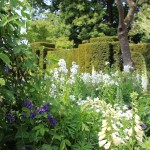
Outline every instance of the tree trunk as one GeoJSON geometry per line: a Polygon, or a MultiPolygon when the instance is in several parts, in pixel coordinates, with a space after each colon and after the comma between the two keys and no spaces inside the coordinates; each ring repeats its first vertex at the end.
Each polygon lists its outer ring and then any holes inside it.
{"type": "Polygon", "coordinates": [[[119,26],[118,29],[118,35],[120,44],[121,50],[123,61],[123,66],[129,66],[134,68],[134,63],[131,56],[129,44],[128,35],[128,31],[126,26],[124,24],[123,26],[119,26]]]}
{"type": "Polygon", "coordinates": [[[128,34],[128,26],[132,23],[134,14],[136,10],[137,2],[136,3],[132,0],[126,0],[127,5],[128,3],[129,9],[128,13],[125,18],[124,14],[124,10],[122,2],[122,0],[117,0],[117,6],[119,14],[119,18],[118,33],[119,40],[121,48],[122,55],[123,61],[123,66],[126,67],[124,66],[129,66],[131,68],[135,69],[134,63],[132,59],[129,45],[128,34]]]}

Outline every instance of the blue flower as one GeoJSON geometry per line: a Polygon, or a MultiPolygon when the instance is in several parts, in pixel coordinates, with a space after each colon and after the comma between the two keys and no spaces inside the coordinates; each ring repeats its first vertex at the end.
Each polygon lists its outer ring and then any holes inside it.
{"type": "Polygon", "coordinates": [[[13,115],[12,114],[8,114],[6,117],[10,124],[11,123],[15,120],[15,119],[13,115]]]}
{"type": "Polygon", "coordinates": [[[46,112],[44,108],[42,107],[40,108],[38,108],[37,111],[38,112],[41,114],[44,114],[42,113],[46,112]]]}
{"type": "Polygon", "coordinates": [[[36,116],[36,112],[31,112],[30,115],[31,118],[34,118],[36,116]]]}
{"type": "Polygon", "coordinates": [[[19,150],[32,150],[30,145],[29,145],[25,147],[23,147],[19,150]]]}
{"type": "Polygon", "coordinates": [[[139,125],[141,126],[142,130],[144,130],[148,127],[144,124],[139,125]]]}
{"type": "Polygon", "coordinates": [[[50,122],[51,125],[54,126],[58,123],[57,122],[53,117],[52,115],[48,114],[47,117],[50,122]]]}
{"type": "Polygon", "coordinates": [[[49,110],[50,104],[48,103],[46,104],[44,104],[43,107],[47,113],[49,110]]]}
{"type": "Polygon", "coordinates": [[[41,114],[42,114],[49,111],[50,104],[44,104],[43,106],[37,109],[37,111],[41,114]]]}
{"type": "Polygon", "coordinates": [[[53,127],[54,126],[58,123],[57,122],[53,117],[50,121],[50,123],[53,127]]]}
{"type": "Polygon", "coordinates": [[[5,72],[10,73],[10,69],[8,65],[5,67],[5,72]]]}
{"type": "Polygon", "coordinates": [[[33,150],[30,148],[32,147],[28,145],[27,147],[26,145],[26,150],[33,150]]]}
{"type": "Polygon", "coordinates": [[[25,107],[26,107],[31,110],[32,110],[33,106],[33,104],[28,100],[27,99],[25,103],[25,107]]]}
{"type": "Polygon", "coordinates": [[[52,115],[48,114],[47,117],[50,121],[53,117],[52,115]]]}
{"type": "Polygon", "coordinates": [[[25,113],[22,114],[23,119],[26,119],[27,117],[25,113]]]}

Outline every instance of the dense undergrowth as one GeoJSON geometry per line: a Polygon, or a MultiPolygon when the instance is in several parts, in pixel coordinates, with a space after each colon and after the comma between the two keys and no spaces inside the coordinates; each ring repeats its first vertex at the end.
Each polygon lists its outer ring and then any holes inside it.
{"type": "MultiPolygon", "coordinates": [[[[86,149],[84,150],[99,149],[123,149],[138,149],[142,147],[148,148],[149,143],[148,140],[150,129],[149,106],[150,100],[149,93],[143,90],[147,89],[145,86],[147,81],[140,76],[137,72],[131,73],[127,70],[123,72],[117,71],[110,71],[106,64],[106,70],[103,72],[97,72],[93,70],[92,73],[84,73],[80,74],[78,73],[79,67],[75,62],[72,63],[72,67],[68,70],[65,62],[62,58],[58,63],[58,68],[45,73],[44,77],[40,72],[36,75],[31,74],[32,78],[26,82],[22,80],[24,87],[18,89],[19,91],[18,96],[19,98],[19,103],[13,99],[9,102],[8,96],[12,97],[12,93],[7,90],[1,97],[1,117],[1,149],[43,149],[41,150],[52,149],[56,150],[59,149],[86,149]]],[[[4,85],[1,85],[1,88],[6,89],[8,82],[7,80],[4,85]]],[[[9,72],[5,70],[9,76],[9,72]]]]}

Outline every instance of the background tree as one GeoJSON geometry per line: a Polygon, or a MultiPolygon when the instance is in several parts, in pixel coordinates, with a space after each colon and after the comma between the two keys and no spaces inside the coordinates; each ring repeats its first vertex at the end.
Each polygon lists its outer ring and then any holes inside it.
{"type": "Polygon", "coordinates": [[[149,18],[150,12],[150,4],[148,4],[144,3],[140,9],[140,10],[136,15],[134,20],[136,20],[133,23],[132,28],[130,32],[131,37],[133,37],[132,39],[135,43],[140,42],[150,42],[150,29],[149,31],[150,23],[150,16],[149,18]]]}
{"type": "Polygon", "coordinates": [[[27,31],[27,38],[30,43],[33,42],[38,42],[40,41],[45,42],[49,42],[54,43],[56,44],[56,48],[63,48],[67,49],[68,48],[72,48],[73,46],[73,41],[69,41],[68,37],[70,34],[70,26],[65,24],[63,19],[61,18],[59,13],[55,14],[50,13],[46,13],[43,18],[42,18],[35,20],[29,22],[29,27],[27,31]]]}
{"type": "MultiPolygon", "coordinates": [[[[101,36],[102,34],[109,35],[116,35],[117,31],[118,21],[118,14],[116,2],[115,0],[85,0],[76,0],[72,2],[71,0],[50,0],[52,1],[44,0],[39,0],[35,1],[31,0],[28,0],[34,9],[33,14],[34,19],[38,19],[40,17],[38,16],[43,17],[43,12],[50,12],[50,11],[56,15],[59,11],[62,16],[62,17],[66,24],[70,26],[70,32],[69,39],[74,40],[75,43],[81,43],[82,40],[88,39],[91,37],[101,36]]],[[[141,6],[141,5],[150,3],[149,2],[149,0],[139,0],[139,3],[137,11],[139,11],[141,6]]],[[[124,11],[126,15],[128,12],[128,7],[127,5],[123,5],[124,11]]]]}
{"type": "MultiPolygon", "coordinates": [[[[70,31],[69,40],[73,40],[76,45],[77,46],[82,40],[86,40],[90,38],[91,37],[95,37],[103,35],[115,35],[116,33],[116,27],[114,29],[114,25],[115,27],[117,23],[112,21],[113,19],[111,13],[116,14],[115,12],[114,5],[113,6],[114,1],[111,1],[111,3],[108,3],[109,4],[109,8],[107,8],[107,4],[106,0],[105,2],[94,0],[89,1],[85,0],[76,0],[72,2],[71,0],[62,0],[64,1],[58,0],[53,0],[51,5],[46,5],[48,6],[41,5],[43,10],[50,11],[55,14],[60,13],[65,23],[65,24],[70,26],[70,31]],[[108,9],[109,15],[108,16],[106,9],[107,11],[108,9]],[[107,21],[110,20],[110,22],[107,21]]],[[[33,7],[37,8],[40,4],[42,0],[38,3],[38,0],[37,2],[33,2],[29,0],[33,7]]]]}

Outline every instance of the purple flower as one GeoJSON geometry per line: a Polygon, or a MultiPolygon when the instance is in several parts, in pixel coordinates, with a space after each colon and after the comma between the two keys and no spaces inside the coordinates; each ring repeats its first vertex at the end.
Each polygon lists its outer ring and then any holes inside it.
{"type": "Polygon", "coordinates": [[[26,107],[31,110],[32,110],[33,106],[33,104],[28,100],[27,99],[25,103],[25,107],[26,107]]]}
{"type": "Polygon", "coordinates": [[[30,115],[31,118],[34,118],[36,116],[36,112],[31,112],[30,115]]]}
{"type": "Polygon", "coordinates": [[[58,123],[57,122],[53,117],[50,121],[50,123],[53,127],[54,126],[58,123]]]}
{"type": "Polygon", "coordinates": [[[33,150],[30,148],[32,147],[28,145],[27,147],[26,145],[26,150],[33,150]]]}
{"type": "Polygon", "coordinates": [[[8,64],[5,68],[5,72],[8,73],[10,73],[10,67],[9,69],[8,64]]]}
{"type": "Polygon", "coordinates": [[[57,122],[53,117],[52,115],[48,114],[47,117],[50,122],[51,125],[54,126],[58,123],[57,122]]]}
{"type": "Polygon", "coordinates": [[[48,103],[46,104],[44,104],[43,107],[47,113],[49,110],[50,104],[48,103]]]}
{"type": "Polygon", "coordinates": [[[148,127],[144,124],[139,125],[141,126],[142,130],[146,129],[148,127]]]}
{"type": "Polygon", "coordinates": [[[53,117],[52,115],[48,114],[47,117],[50,121],[53,117]]]}
{"type": "Polygon", "coordinates": [[[23,119],[26,119],[27,117],[25,113],[22,114],[23,119]]]}
{"type": "Polygon", "coordinates": [[[11,123],[15,120],[15,119],[13,115],[12,114],[8,114],[6,117],[10,124],[11,123]]]}
{"type": "Polygon", "coordinates": [[[43,106],[37,109],[37,111],[41,114],[42,114],[49,111],[49,108],[50,104],[44,104],[43,106]]]}
{"type": "Polygon", "coordinates": [[[44,108],[42,107],[40,108],[38,108],[37,111],[38,112],[41,114],[44,114],[42,113],[46,112],[44,108]]]}
{"type": "Polygon", "coordinates": [[[27,145],[29,146],[23,147],[19,150],[32,150],[31,147],[32,146],[27,145]]]}

